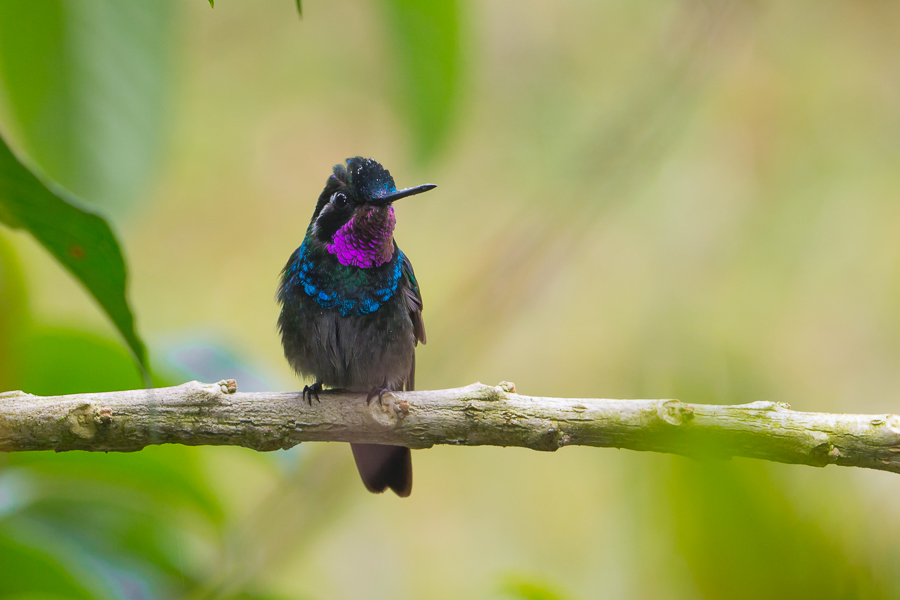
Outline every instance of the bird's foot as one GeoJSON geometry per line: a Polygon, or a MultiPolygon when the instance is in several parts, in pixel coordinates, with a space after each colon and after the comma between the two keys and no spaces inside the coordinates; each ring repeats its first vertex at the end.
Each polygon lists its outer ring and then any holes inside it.
{"type": "Polygon", "coordinates": [[[368,394],[366,400],[368,406],[377,395],[377,398],[379,405],[383,406],[383,395],[387,392],[392,391],[384,387],[374,387],[368,394]]]}
{"type": "Polygon", "coordinates": [[[319,396],[319,392],[323,392],[323,387],[320,382],[316,381],[312,386],[306,385],[303,390],[302,397],[304,400],[308,400],[309,405],[311,406],[313,397],[317,400],[315,401],[320,402],[319,396]]]}

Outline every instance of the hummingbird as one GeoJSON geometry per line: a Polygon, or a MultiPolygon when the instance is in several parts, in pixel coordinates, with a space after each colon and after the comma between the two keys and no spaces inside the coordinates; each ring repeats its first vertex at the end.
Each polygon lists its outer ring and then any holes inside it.
{"type": "MultiPolygon", "coordinates": [[[[416,344],[426,342],[422,297],[411,263],[392,238],[395,225],[394,201],[435,189],[434,183],[398,190],[389,171],[375,160],[356,156],[334,166],[320,196],[301,245],[292,254],[282,272],[278,294],[281,310],[278,322],[285,357],[298,376],[312,378],[315,383],[304,387],[303,398],[311,403],[326,386],[368,393],[367,403],[389,391],[414,390],[416,344]]],[[[380,493],[389,488],[401,497],[408,497],[412,486],[412,466],[409,448],[371,444],[350,444],[363,483],[370,492],[380,493]]]]}

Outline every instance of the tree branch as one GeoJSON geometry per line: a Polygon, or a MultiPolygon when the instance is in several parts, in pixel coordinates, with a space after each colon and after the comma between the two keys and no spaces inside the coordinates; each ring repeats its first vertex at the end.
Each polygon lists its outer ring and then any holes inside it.
{"type": "Polygon", "coordinates": [[[688,404],[675,400],[622,400],[531,397],[517,394],[513,385],[505,382],[496,387],[476,384],[456,389],[386,393],[381,404],[376,399],[367,405],[364,393],[328,391],[321,394],[321,402],[304,403],[299,392],[238,393],[233,379],[213,384],[188,383],[176,387],[64,396],[41,397],[19,392],[0,393],[0,451],[55,450],[136,451],[153,444],[236,445],[263,451],[289,448],[303,441],[333,441],[393,444],[425,449],[436,444],[515,446],[547,451],[570,445],[620,448],[722,458],[741,456],[795,464],[856,466],[900,473],[900,415],[860,415],[799,412],[784,404],[762,402],[733,406],[688,404]]]}

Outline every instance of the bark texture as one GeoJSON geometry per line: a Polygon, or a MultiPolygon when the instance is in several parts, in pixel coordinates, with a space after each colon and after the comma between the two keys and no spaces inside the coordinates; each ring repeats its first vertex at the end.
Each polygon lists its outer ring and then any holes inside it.
{"type": "Polygon", "coordinates": [[[833,464],[900,472],[900,416],[837,414],[792,411],[788,405],[766,402],[732,406],[689,404],[674,400],[623,400],[534,397],[517,394],[512,383],[489,386],[478,383],[457,389],[385,393],[382,402],[366,403],[365,394],[333,391],[321,393],[321,402],[304,403],[299,392],[239,393],[233,379],[214,384],[188,383],[176,387],[45,397],[18,392],[0,393],[0,451],[57,450],[136,451],[153,444],[236,445],[263,451],[289,448],[303,441],[335,441],[401,445],[416,449],[437,444],[515,446],[548,451],[571,445],[618,448],[720,458],[736,456],[815,466],[833,464]]]}

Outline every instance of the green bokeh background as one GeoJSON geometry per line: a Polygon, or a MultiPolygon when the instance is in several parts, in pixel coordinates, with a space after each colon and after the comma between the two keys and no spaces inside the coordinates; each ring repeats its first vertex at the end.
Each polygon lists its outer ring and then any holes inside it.
{"type": "MultiPolygon", "coordinates": [[[[439,189],[398,206],[397,241],[413,261],[423,292],[429,343],[417,354],[419,388],[508,380],[530,395],[677,398],[692,402],[783,401],[800,410],[894,412],[900,387],[900,5],[881,2],[525,1],[305,0],[302,21],[290,0],[116,3],[2,0],[0,4],[0,119],[10,138],[56,180],[108,215],[129,259],[132,304],[159,383],[235,376],[243,390],[299,388],[280,353],[274,295],[279,270],[300,239],[331,165],[356,154],[378,158],[403,186],[435,181],[439,189]]],[[[741,460],[707,463],[661,455],[579,448],[547,454],[518,449],[442,447],[414,453],[415,491],[409,500],[365,493],[344,444],[312,444],[266,455],[242,449],[159,447],[132,454],[0,454],[0,598],[590,599],[887,598],[900,595],[900,477],[881,472],[777,465],[741,460]]],[[[48,394],[136,388],[142,380],[115,332],[87,294],[26,235],[0,228],[0,388],[48,394]]]]}

